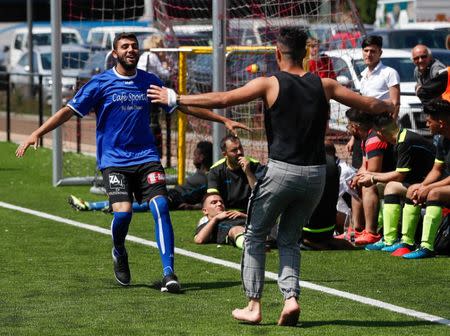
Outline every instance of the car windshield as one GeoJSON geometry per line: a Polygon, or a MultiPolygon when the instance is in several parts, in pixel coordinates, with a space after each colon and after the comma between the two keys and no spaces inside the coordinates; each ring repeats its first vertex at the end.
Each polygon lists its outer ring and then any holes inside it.
{"type": "MultiPolygon", "coordinates": [[[[51,45],[51,33],[41,33],[39,34],[33,34],[32,38],[34,47],[35,46],[44,46],[51,45]]],[[[77,37],[74,33],[62,33],[62,44],[66,45],[69,44],[79,44],[79,41],[77,37]]]]}
{"type": "MultiPolygon", "coordinates": [[[[62,69],[79,69],[83,68],[89,56],[89,52],[62,52],[62,69]]],[[[41,55],[41,60],[43,69],[47,70],[51,70],[51,61],[52,53],[45,53],[41,55]]]]}
{"type": "MultiPolygon", "coordinates": [[[[414,75],[414,65],[410,59],[404,57],[400,58],[388,57],[380,59],[384,65],[385,65],[395,69],[399,74],[400,78],[400,82],[415,82],[414,75]]],[[[366,67],[363,60],[355,60],[354,63],[354,67],[356,72],[359,79],[361,79],[361,73],[366,67]]]]}

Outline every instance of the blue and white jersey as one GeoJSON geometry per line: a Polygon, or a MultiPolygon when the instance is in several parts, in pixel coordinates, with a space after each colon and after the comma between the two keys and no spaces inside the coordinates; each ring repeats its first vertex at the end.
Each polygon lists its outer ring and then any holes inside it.
{"type": "MultiPolygon", "coordinates": [[[[153,74],[138,69],[134,76],[122,76],[113,68],[95,76],[79,90],[75,96],[66,104],[82,117],[88,114],[93,108],[96,112],[96,119],[97,123],[96,130],[97,160],[98,168],[131,166],[149,162],[159,162],[160,159],[150,127],[150,116],[152,105],[147,97],[146,92],[150,85],[162,86],[163,84],[159,78],[153,74]]],[[[167,113],[171,110],[168,106],[163,106],[167,113]]]]}

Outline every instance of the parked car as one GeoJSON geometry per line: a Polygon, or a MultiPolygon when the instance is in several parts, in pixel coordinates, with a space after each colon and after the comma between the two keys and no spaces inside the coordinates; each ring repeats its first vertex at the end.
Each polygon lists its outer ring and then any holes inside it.
{"type": "Polygon", "coordinates": [[[87,36],[86,42],[88,47],[92,49],[100,49],[111,50],[113,47],[113,42],[116,35],[123,32],[127,32],[134,33],[138,39],[139,45],[142,47],[144,39],[153,34],[161,33],[158,29],[152,27],[144,26],[105,26],[101,27],[95,27],[90,29],[87,36]]]}
{"type": "MultiPolygon", "coordinates": [[[[28,28],[24,27],[22,28],[18,28],[12,32],[12,37],[10,45],[8,48],[8,66],[10,70],[15,66],[24,53],[28,50],[27,39],[28,41],[28,28]]],[[[33,46],[39,47],[44,46],[51,46],[51,27],[43,26],[39,26],[34,28],[33,26],[32,35],[33,46]]],[[[83,45],[83,40],[78,30],[73,28],[61,27],[61,37],[62,45],[83,45]]]]}
{"type": "MultiPolygon", "coordinates": [[[[50,46],[38,47],[33,49],[33,73],[31,73],[28,58],[28,52],[22,55],[17,64],[12,68],[10,78],[11,85],[13,89],[20,89],[30,83],[30,76],[33,76],[33,92],[37,94],[39,87],[39,76],[42,76],[42,87],[44,98],[47,102],[51,102],[52,86],[52,61],[52,51],[50,46]]],[[[89,50],[79,46],[72,46],[64,45],[61,50],[62,56],[62,75],[61,79],[62,85],[62,98],[64,103],[73,96],[77,77],[80,71],[83,67],[89,56],[89,50]]]]}
{"type": "MultiPolygon", "coordinates": [[[[420,101],[415,94],[414,65],[411,60],[411,55],[409,51],[394,49],[383,48],[383,52],[381,58],[383,64],[396,69],[400,77],[400,93],[401,91],[400,103],[399,122],[402,127],[411,129],[421,134],[426,135],[430,134],[426,126],[424,114],[422,112],[422,106],[420,101]]],[[[337,76],[337,80],[341,83],[356,91],[360,91],[361,73],[366,67],[363,60],[361,48],[355,49],[343,49],[324,52],[331,60],[333,65],[333,69],[337,76]]],[[[346,126],[348,122],[345,116],[345,111],[349,108],[335,101],[331,101],[330,104],[331,109],[330,114],[330,129],[346,132],[346,126]]]]}
{"type": "Polygon", "coordinates": [[[450,32],[446,29],[439,30],[435,29],[417,28],[406,28],[404,29],[382,29],[374,30],[370,35],[379,35],[383,37],[383,48],[411,49],[418,44],[423,44],[431,48],[446,49],[445,45],[446,37],[450,32]]]}

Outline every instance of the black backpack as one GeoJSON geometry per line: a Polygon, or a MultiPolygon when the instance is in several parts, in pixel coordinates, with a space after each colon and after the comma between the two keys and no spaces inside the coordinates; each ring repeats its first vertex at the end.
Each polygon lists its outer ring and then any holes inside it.
{"type": "Polygon", "coordinates": [[[450,255],[450,215],[447,215],[443,220],[438,230],[438,232],[436,236],[434,248],[436,253],[442,255],[450,255]]]}

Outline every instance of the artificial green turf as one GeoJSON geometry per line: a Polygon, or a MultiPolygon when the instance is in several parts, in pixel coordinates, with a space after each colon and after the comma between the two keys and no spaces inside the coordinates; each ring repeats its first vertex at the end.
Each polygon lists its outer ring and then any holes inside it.
{"type": "MultiPolygon", "coordinates": [[[[348,300],[306,289],[302,291],[302,324],[297,328],[280,328],[275,325],[282,303],[275,280],[268,280],[265,288],[263,322],[260,326],[243,325],[232,320],[230,313],[232,309],[245,304],[238,271],[181,256],[176,256],[176,269],[185,291],[179,295],[162,294],[151,284],[161,278],[161,267],[157,249],[128,242],[133,282],[129,288],[120,288],[113,280],[110,252],[112,239],[107,235],[89,231],[0,207],[0,229],[2,240],[0,291],[0,335],[254,335],[388,335],[449,335],[450,328],[348,300]]],[[[380,253],[360,251],[302,252],[302,279],[326,286],[347,291],[450,319],[450,258],[441,258],[413,261],[407,261],[380,253]]],[[[10,203],[86,223],[108,228],[112,217],[99,212],[75,212],[66,203],[67,194],[74,193],[88,199],[102,199],[101,196],[89,194],[88,187],[51,187],[51,152],[45,150],[31,151],[22,159],[13,158],[15,145],[0,143],[0,201],[10,203]]],[[[240,250],[227,246],[208,245],[202,246],[193,244],[192,239],[195,223],[201,215],[195,211],[177,211],[172,213],[177,247],[237,263],[240,259],[240,250]]],[[[153,224],[150,214],[135,214],[130,229],[130,234],[154,241],[153,224]]],[[[277,250],[268,253],[267,270],[277,273],[277,250]]]]}

